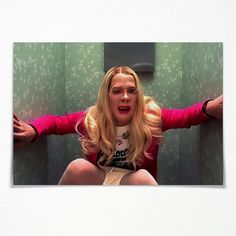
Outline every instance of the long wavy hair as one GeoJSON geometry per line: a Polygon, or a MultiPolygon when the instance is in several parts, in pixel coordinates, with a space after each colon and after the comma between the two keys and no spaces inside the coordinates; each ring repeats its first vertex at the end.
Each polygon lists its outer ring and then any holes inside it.
{"type": "Polygon", "coordinates": [[[144,156],[151,158],[150,152],[148,154],[148,149],[153,140],[159,142],[162,137],[161,122],[161,112],[160,108],[151,97],[144,96],[142,87],[139,79],[136,73],[130,68],[126,66],[116,66],[107,71],[101,83],[96,104],[87,110],[84,120],[85,127],[87,135],[80,138],[81,143],[85,156],[95,152],[100,152],[101,156],[98,163],[105,161],[105,165],[109,165],[112,161],[115,150],[116,133],[115,126],[111,112],[109,108],[108,94],[113,76],[118,73],[132,75],[135,81],[137,91],[136,95],[137,99],[136,107],[130,125],[130,134],[128,152],[126,161],[133,164],[134,168],[144,156]]]}

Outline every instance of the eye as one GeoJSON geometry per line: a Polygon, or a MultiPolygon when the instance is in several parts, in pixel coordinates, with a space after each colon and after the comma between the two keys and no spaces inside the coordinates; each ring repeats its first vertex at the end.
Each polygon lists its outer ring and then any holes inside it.
{"type": "Polygon", "coordinates": [[[113,94],[118,94],[122,91],[118,88],[113,88],[112,91],[113,94]]]}
{"type": "Polygon", "coordinates": [[[128,92],[129,94],[133,94],[137,91],[136,87],[130,87],[129,89],[128,87],[128,92]]]}

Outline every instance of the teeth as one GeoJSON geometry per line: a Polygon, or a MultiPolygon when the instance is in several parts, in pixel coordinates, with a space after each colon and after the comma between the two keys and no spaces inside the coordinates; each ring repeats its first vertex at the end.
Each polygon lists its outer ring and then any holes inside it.
{"type": "Polygon", "coordinates": [[[119,107],[120,110],[129,110],[129,107],[119,107]]]}

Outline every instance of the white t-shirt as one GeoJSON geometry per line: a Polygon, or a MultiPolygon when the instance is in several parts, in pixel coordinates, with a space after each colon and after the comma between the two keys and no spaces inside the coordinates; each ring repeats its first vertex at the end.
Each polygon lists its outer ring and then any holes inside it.
{"type": "Polygon", "coordinates": [[[128,126],[116,127],[116,145],[115,152],[113,155],[113,157],[112,166],[119,167],[121,167],[121,169],[124,165],[124,161],[126,160],[128,149],[128,145],[130,134],[129,124],[128,126]]]}
{"type": "Polygon", "coordinates": [[[130,135],[130,125],[125,125],[127,126],[116,127],[116,146],[115,151],[113,155],[113,160],[111,164],[109,166],[133,170],[134,169],[132,164],[130,163],[125,162],[128,152],[129,141],[130,135]]]}

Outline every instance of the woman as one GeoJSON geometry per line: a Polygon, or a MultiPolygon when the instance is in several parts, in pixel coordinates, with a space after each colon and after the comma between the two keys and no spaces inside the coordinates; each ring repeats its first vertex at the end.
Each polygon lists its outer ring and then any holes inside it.
{"type": "Polygon", "coordinates": [[[169,129],[178,128],[188,128],[193,125],[198,125],[212,118],[222,118],[222,112],[223,100],[222,96],[215,99],[199,103],[184,109],[162,109],[149,97],[144,96],[140,81],[136,73],[127,66],[112,67],[105,75],[100,87],[97,103],[85,111],[75,113],[64,116],[44,116],[37,119],[30,124],[24,122],[14,115],[14,139],[21,142],[32,142],[43,134],[58,134],[79,133],[82,146],[85,158],[80,158],[73,161],[69,164],[59,182],[59,184],[98,184],[109,185],[130,184],[157,185],[157,156],[159,143],[162,137],[162,132],[169,129]]]}

